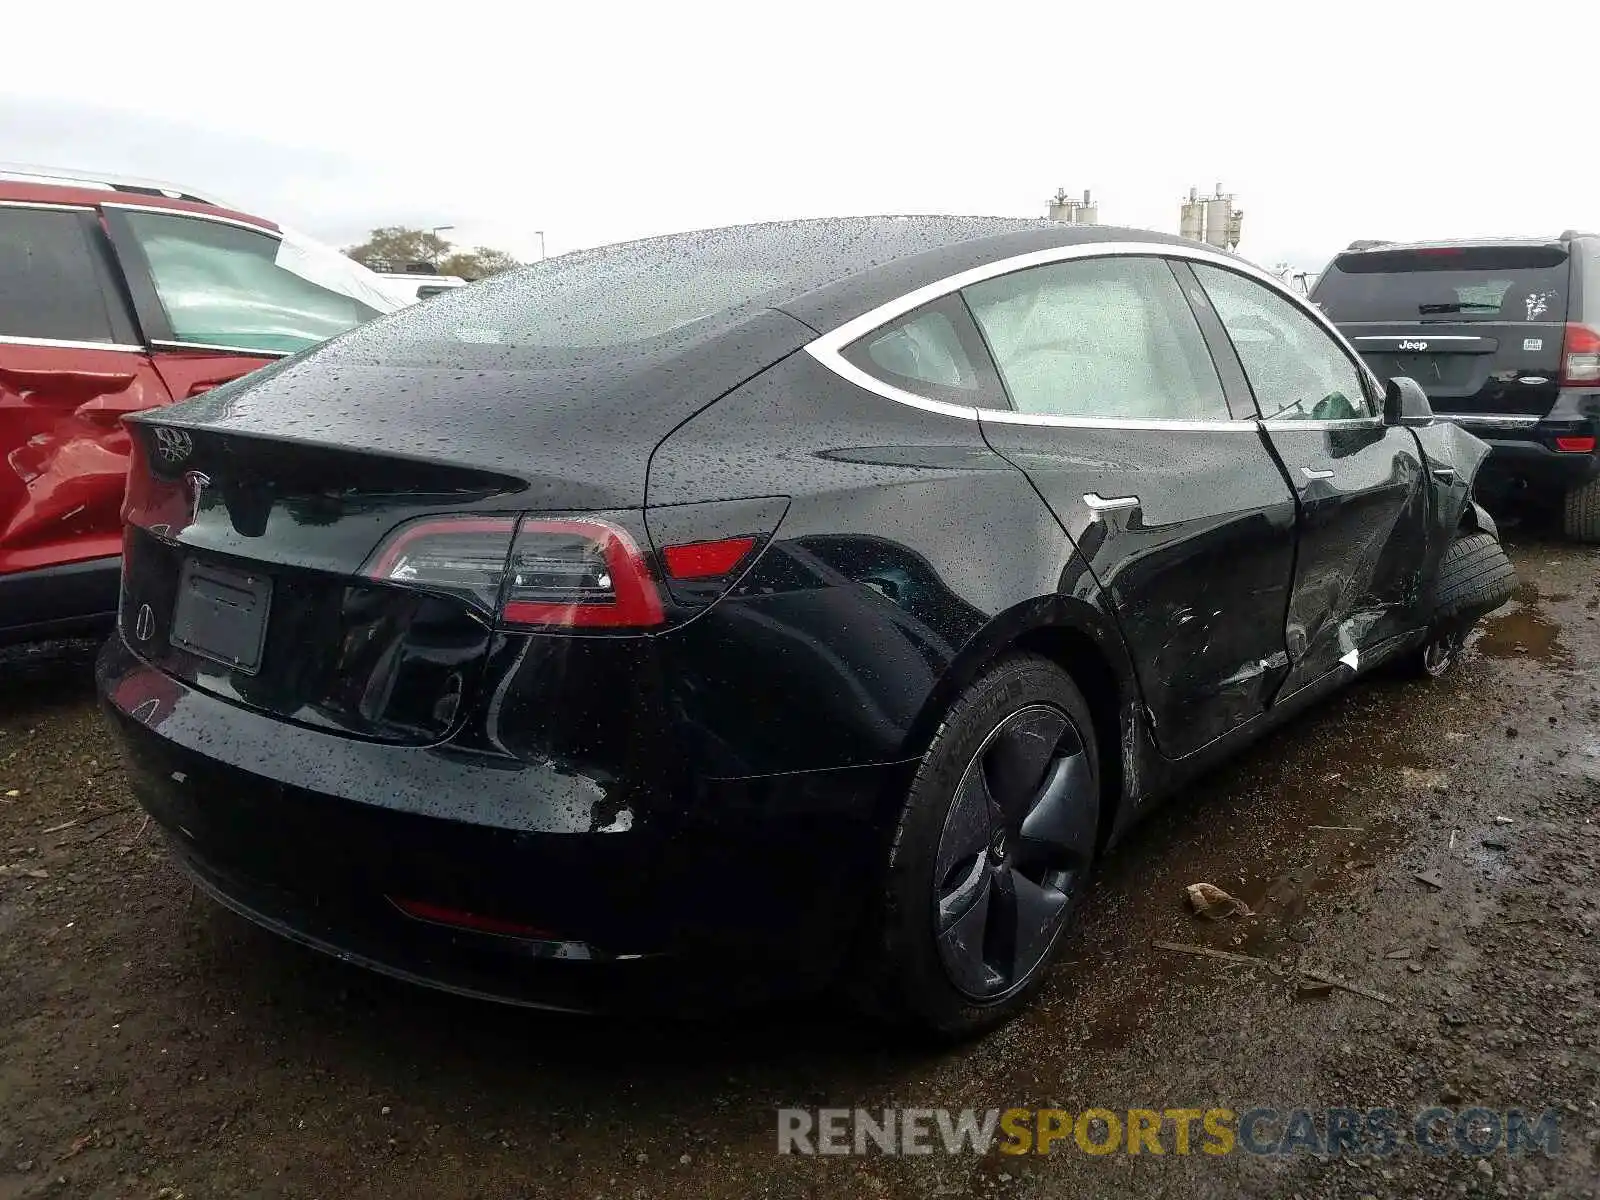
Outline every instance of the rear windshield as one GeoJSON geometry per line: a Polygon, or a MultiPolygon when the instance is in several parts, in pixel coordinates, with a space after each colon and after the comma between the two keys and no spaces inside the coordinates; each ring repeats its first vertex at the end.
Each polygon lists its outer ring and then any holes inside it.
{"type": "Polygon", "coordinates": [[[777,265],[709,253],[698,258],[685,255],[680,247],[647,243],[568,255],[535,265],[470,289],[459,289],[381,324],[384,333],[398,343],[430,343],[554,350],[608,347],[649,341],[689,326],[712,324],[785,284],[786,275],[777,265]]]}
{"type": "Polygon", "coordinates": [[[1313,297],[1335,321],[1352,322],[1486,321],[1495,322],[1560,322],[1566,319],[1569,256],[1559,247],[1496,247],[1450,247],[1352,253],[1338,256],[1318,281],[1313,297]]]}
{"type": "Polygon", "coordinates": [[[967,239],[1027,229],[1046,224],[1012,219],[868,217],[786,222],[698,231],[574,252],[475,283],[366,326],[341,341],[341,351],[404,361],[501,362],[514,366],[631,359],[682,346],[731,329],[764,308],[872,266],[967,239]]]}

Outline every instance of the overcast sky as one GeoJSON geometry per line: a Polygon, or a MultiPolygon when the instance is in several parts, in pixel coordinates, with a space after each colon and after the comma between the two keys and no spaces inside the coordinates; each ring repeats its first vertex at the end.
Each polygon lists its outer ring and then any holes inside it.
{"type": "Polygon", "coordinates": [[[1180,196],[1221,183],[1245,212],[1241,252],[1269,266],[1282,258],[1313,269],[1353,238],[1542,233],[1600,223],[1600,158],[1593,149],[1600,94],[1563,39],[1591,24],[1586,3],[1497,6],[1349,2],[1321,5],[1226,3],[914,3],[568,3],[357,6],[289,0],[266,5],[79,3],[20,5],[6,16],[6,70],[0,77],[0,158],[174,179],[343,246],[378,224],[455,225],[446,238],[536,257],[541,228],[552,252],[661,232],[783,217],[891,212],[1043,215],[1054,188],[1094,189],[1103,221],[1176,232],[1180,196]]]}

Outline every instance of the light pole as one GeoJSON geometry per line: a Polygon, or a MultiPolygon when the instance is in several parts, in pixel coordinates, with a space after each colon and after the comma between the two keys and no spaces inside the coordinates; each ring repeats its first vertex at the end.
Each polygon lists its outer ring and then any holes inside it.
{"type": "Polygon", "coordinates": [[[540,242],[540,252],[539,257],[542,262],[546,257],[545,244],[545,235],[543,230],[534,231],[540,242]]]}
{"type": "MultiPolygon", "coordinates": [[[[429,232],[433,236],[437,238],[438,234],[445,231],[452,231],[455,227],[452,225],[441,225],[443,226],[432,227],[429,232]]],[[[436,267],[438,259],[436,254],[434,261],[436,267]]]]}

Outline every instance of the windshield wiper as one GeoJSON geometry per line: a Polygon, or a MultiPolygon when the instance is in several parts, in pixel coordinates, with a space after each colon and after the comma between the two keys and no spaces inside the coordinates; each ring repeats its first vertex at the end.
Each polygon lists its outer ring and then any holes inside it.
{"type": "Polygon", "coordinates": [[[1497,304],[1489,304],[1478,302],[1451,302],[1443,303],[1422,304],[1417,307],[1420,314],[1454,313],[1465,312],[1498,312],[1501,307],[1497,304]]]}

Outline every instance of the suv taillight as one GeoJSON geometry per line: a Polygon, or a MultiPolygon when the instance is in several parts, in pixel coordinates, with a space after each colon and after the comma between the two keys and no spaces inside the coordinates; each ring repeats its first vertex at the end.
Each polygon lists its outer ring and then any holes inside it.
{"type": "MultiPolygon", "coordinates": [[[[489,516],[432,517],[415,520],[391,532],[360,571],[365,578],[458,596],[510,628],[652,629],[666,624],[665,607],[652,562],[634,533],[609,515],[507,517],[489,516]]],[[[751,556],[758,539],[742,536],[714,541],[668,545],[662,553],[668,576],[711,586],[713,599],[729,586],[751,556]]]]}
{"type": "Polygon", "coordinates": [[[1565,327],[1563,353],[1562,386],[1600,387],[1600,331],[1584,324],[1568,323],[1565,327]]]}

